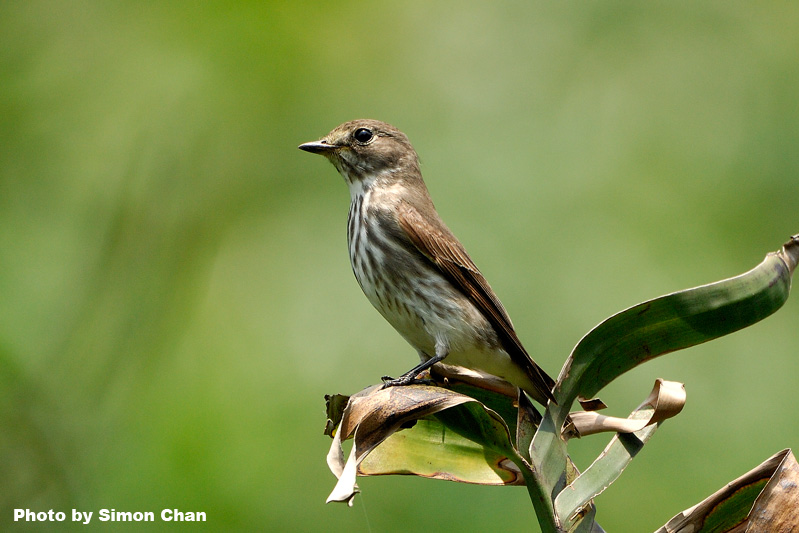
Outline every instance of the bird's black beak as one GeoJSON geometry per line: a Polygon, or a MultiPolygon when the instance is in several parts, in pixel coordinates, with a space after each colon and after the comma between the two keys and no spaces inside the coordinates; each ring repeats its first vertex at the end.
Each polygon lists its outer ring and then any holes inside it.
{"type": "Polygon", "coordinates": [[[319,154],[327,154],[338,148],[336,145],[329,144],[326,140],[322,139],[322,140],[310,142],[299,145],[299,149],[312,153],[319,154]]]}

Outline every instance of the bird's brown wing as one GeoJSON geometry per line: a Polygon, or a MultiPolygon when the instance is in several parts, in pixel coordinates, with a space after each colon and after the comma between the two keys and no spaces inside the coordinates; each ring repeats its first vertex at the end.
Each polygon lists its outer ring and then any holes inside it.
{"type": "Polygon", "coordinates": [[[554,401],[552,390],[555,381],[533,361],[519,340],[506,311],[484,277],[468,255],[465,249],[444,224],[433,224],[410,204],[404,202],[399,206],[398,215],[399,225],[417,249],[436,265],[452,284],[467,296],[493,326],[504,349],[515,363],[524,369],[543,397],[554,401]]]}

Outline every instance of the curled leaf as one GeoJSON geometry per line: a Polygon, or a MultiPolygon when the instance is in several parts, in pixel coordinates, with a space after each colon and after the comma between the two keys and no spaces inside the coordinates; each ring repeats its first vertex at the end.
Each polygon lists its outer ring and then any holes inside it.
{"type": "Polygon", "coordinates": [[[351,507],[353,504],[355,495],[359,490],[356,483],[357,467],[357,463],[354,456],[356,451],[354,445],[346,462],[345,462],[341,445],[341,429],[340,425],[336,429],[332,444],[327,456],[327,463],[331,471],[338,478],[338,482],[331,493],[327,498],[326,503],[333,501],[340,502],[345,502],[351,507]]]}
{"type": "Polygon", "coordinates": [[[595,411],[570,413],[569,422],[563,431],[564,436],[576,436],[580,437],[602,432],[633,433],[642,429],[646,426],[659,423],[680,413],[686,401],[685,389],[682,383],[662,380],[658,378],[649,396],[636,410],[640,410],[647,405],[653,408],[648,418],[637,419],[612,417],[603,415],[595,411]]]}
{"type": "Polygon", "coordinates": [[[584,411],[598,411],[607,408],[607,406],[602,400],[598,398],[590,399],[583,399],[578,397],[578,401],[580,405],[584,411]]]}
{"type": "Polygon", "coordinates": [[[655,533],[690,533],[704,531],[727,533],[750,531],[764,532],[793,531],[799,530],[799,515],[796,511],[799,507],[799,466],[789,448],[774,455],[752,470],[729,483],[712,495],[695,506],[680,513],[674,517],[655,533]]]}
{"type": "Polygon", "coordinates": [[[375,386],[350,397],[328,454],[328,465],[339,480],[327,501],[345,501],[352,505],[352,499],[357,492],[356,477],[359,472],[365,474],[402,473],[488,484],[517,484],[523,482],[518,465],[521,460],[513,447],[508,427],[498,414],[473,398],[441,387],[423,385],[383,388],[375,386]],[[341,443],[350,436],[354,436],[354,443],[348,459],[344,461],[341,443]],[[366,459],[378,446],[386,448],[378,453],[373,461],[366,463],[366,459]],[[450,457],[436,453],[443,446],[450,457]],[[398,433],[402,429],[414,425],[412,430],[398,433]],[[443,464],[431,463],[436,458],[442,459],[443,464]]]}
{"type": "Polygon", "coordinates": [[[686,399],[684,385],[680,383],[658,379],[648,397],[631,414],[627,419],[605,417],[594,412],[573,414],[575,425],[585,434],[616,428],[617,433],[602,453],[587,469],[571,482],[557,495],[554,505],[555,511],[560,523],[569,528],[577,524],[592,505],[592,500],[610,486],[619,476],[653,434],[661,422],[678,414],[682,409],[686,399]]]}
{"type": "Polygon", "coordinates": [[[349,400],[349,396],[337,394],[333,395],[325,395],[327,419],[324,434],[333,437],[335,429],[337,428],[341,420],[346,405],[349,400]]]}

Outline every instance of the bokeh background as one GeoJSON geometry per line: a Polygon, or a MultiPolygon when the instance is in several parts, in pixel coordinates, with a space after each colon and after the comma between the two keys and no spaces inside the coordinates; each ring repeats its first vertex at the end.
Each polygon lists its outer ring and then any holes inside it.
{"type": "MultiPolygon", "coordinates": [[[[208,512],[208,523],[184,526],[190,531],[439,531],[539,530],[524,488],[486,488],[398,476],[363,479],[355,508],[323,503],[335,480],[325,466],[324,393],[351,393],[412,366],[417,356],[366,302],[350,272],[344,234],[349,195],[332,165],[295,148],[351,118],[368,117],[390,121],[411,136],[438,209],[500,294],[531,354],[554,376],[581,335],[607,316],[644,299],[743,273],[799,230],[799,7],[789,4],[582,2],[112,2],[31,0],[0,5],[0,529],[47,530],[47,525],[12,523],[13,508],[94,511],[92,530],[112,530],[95,519],[98,510],[157,511],[166,508],[208,512]]],[[[597,500],[599,521],[609,532],[651,531],[779,450],[799,446],[793,401],[799,370],[799,298],[794,296],[779,313],[740,333],[646,364],[619,379],[601,394],[613,413],[624,416],[647,395],[656,376],[686,382],[689,402],[681,416],[667,422],[618,482],[597,500]]],[[[606,437],[591,437],[569,447],[582,468],[604,447],[606,437]]],[[[154,523],[138,530],[174,530],[175,524],[154,523]]]]}

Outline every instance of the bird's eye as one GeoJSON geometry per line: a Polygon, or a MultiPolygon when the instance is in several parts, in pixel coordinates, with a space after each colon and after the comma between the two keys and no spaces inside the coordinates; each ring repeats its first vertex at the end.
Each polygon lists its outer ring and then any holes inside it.
{"type": "Polygon", "coordinates": [[[373,137],[372,131],[366,128],[360,128],[355,131],[353,135],[354,139],[360,143],[366,143],[370,141],[373,137]]]}

